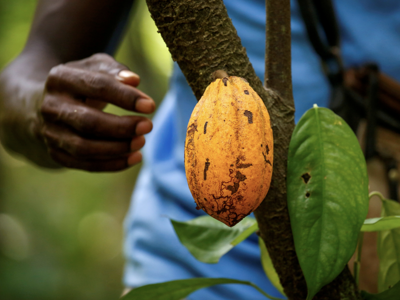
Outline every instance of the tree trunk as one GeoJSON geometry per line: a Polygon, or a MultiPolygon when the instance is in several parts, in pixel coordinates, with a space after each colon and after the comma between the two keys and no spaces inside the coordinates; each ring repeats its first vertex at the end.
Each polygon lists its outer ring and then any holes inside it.
{"type": "MultiPolygon", "coordinates": [[[[225,70],[229,75],[244,77],[263,100],[271,116],[271,123],[274,133],[274,168],[271,186],[267,197],[255,212],[261,236],[265,242],[288,299],[305,299],[307,292],[306,284],[295,253],[286,200],[286,166],[289,142],[294,126],[294,106],[292,94],[290,40],[290,0],[269,0],[267,4],[268,14],[274,16],[267,21],[267,35],[266,72],[265,83],[268,88],[264,88],[260,80],[256,75],[227,12],[222,0],[146,0],[151,14],[159,30],[171,53],[173,60],[177,61],[198,101],[212,80],[212,73],[220,69],[225,70]]],[[[325,287],[314,299],[360,299],[347,267],[333,282],[325,287]]]]}

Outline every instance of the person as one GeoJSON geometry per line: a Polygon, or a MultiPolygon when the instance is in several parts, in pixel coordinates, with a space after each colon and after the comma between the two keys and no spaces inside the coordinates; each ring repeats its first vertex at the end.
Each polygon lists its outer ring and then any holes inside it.
{"type": "MultiPolygon", "coordinates": [[[[51,168],[65,167],[93,171],[118,171],[139,163],[143,157],[140,152],[145,142],[144,135],[152,130],[153,124],[148,118],[136,116],[117,116],[101,112],[105,105],[111,103],[131,111],[149,114],[155,110],[154,100],[137,89],[140,77],[107,55],[98,53],[107,51],[111,41],[120,27],[121,19],[129,8],[131,1],[55,0],[40,0],[25,49],[2,73],[0,79],[0,138],[6,148],[22,155],[40,166],[51,168]]],[[[257,236],[253,235],[223,256],[218,264],[210,265],[196,261],[180,243],[173,230],[168,218],[184,221],[204,214],[196,209],[185,179],[183,156],[187,124],[196,100],[178,66],[175,64],[169,90],[154,119],[154,129],[148,136],[144,152],[144,162],[125,221],[125,243],[126,263],[124,281],[125,287],[132,288],[147,284],[172,280],[197,277],[224,277],[251,281],[273,296],[281,296],[264,275],[260,262],[257,236]]],[[[374,1],[337,0],[334,4],[339,16],[344,64],[349,66],[362,64],[367,61],[375,61],[385,73],[400,81],[400,64],[396,63],[400,46],[399,30],[400,26],[400,3],[395,0],[388,0],[381,4],[374,1]]],[[[322,71],[319,60],[309,42],[296,2],[292,0],[292,61],[293,83],[297,122],[303,113],[315,103],[322,107],[327,106],[329,97],[329,85],[322,71]]],[[[265,23],[265,0],[225,1],[224,2],[258,76],[263,79],[264,57],[265,23]]],[[[223,285],[196,291],[188,299],[265,299],[251,287],[239,285],[223,285]]]]}

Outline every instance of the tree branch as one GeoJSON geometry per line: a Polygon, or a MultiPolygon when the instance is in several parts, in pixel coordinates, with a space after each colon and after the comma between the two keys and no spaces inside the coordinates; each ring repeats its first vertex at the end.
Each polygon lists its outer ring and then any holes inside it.
{"type": "MultiPolygon", "coordinates": [[[[294,103],[292,91],[291,68],[291,47],[290,0],[266,0],[266,32],[265,87],[273,90],[283,97],[278,98],[273,106],[270,101],[265,103],[270,113],[274,139],[274,166],[271,186],[266,198],[255,213],[260,229],[260,234],[265,243],[280,279],[285,292],[289,299],[305,299],[307,295],[306,283],[296,255],[288,211],[286,189],[287,157],[290,140],[294,127],[294,103]]],[[[330,299],[360,299],[358,292],[351,275],[346,265],[345,270],[331,283],[324,287],[314,298],[315,300],[330,299]]]]}
{"type": "Polygon", "coordinates": [[[274,138],[274,164],[272,182],[266,198],[255,212],[260,231],[260,235],[265,243],[288,299],[305,299],[307,295],[307,289],[305,280],[296,255],[287,206],[286,181],[288,151],[291,135],[294,129],[294,114],[295,110],[292,92],[291,73],[291,51],[290,0],[282,0],[276,1],[266,0],[266,7],[267,14],[266,29],[265,77],[264,86],[275,91],[281,96],[275,95],[276,100],[273,104],[265,103],[270,114],[274,138]]]}
{"type": "Polygon", "coordinates": [[[292,91],[291,68],[291,45],[290,0],[282,0],[278,1],[270,0],[266,0],[266,14],[267,18],[266,25],[266,42],[265,65],[265,73],[264,84],[266,88],[269,88],[279,93],[284,98],[287,105],[293,107],[293,115],[294,113],[294,105],[292,91]]]}
{"type": "Polygon", "coordinates": [[[263,93],[262,83],[256,75],[233,25],[221,0],[147,0],[149,10],[159,30],[171,53],[173,60],[177,62],[198,100],[212,80],[212,73],[220,69],[224,70],[231,76],[239,76],[247,79],[257,93],[263,93]]]}
{"type": "Polygon", "coordinates": [[[217,70],[224,70],[231,76],[244,77],[263,100],[269,111],[271,118],[271,124],[274,131],[274,169],[271,187],[266,199],[255,212],[256,217],[259,223],[260,234],[267,246],[286,293],[289,299],[305,299],[307,290],[304,279],[298,263],[294,248],[286,201],[286,166],[289,141],[294,127],[294,108],[291,85],[290,34],[290,0],[268,1],[269,14],[275,13],[273,24],[267,25],[269,40],[267,44],[266,85],[276,90],[265,89],[260,80],[256,75],[227,12],[222,0],[146,0],[151,14],[159,30],[171,53],[173,60],[177,62],[198,100],[212,80],[212,73],[217,70]]]}

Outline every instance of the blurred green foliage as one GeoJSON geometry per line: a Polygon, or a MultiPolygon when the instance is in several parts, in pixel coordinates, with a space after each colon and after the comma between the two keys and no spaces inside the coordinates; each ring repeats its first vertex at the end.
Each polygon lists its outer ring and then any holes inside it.
{"type": "MultiPolygon", "coordinates": [[[[38,168],[16,156],[12,156],[0,147],[0,300],[90,299],[103,300],[117,299],[123,290],[121,279],[123,270],[122,239],[122,222],[128,208],[139,166],[123,172],[108,174],[94,174],[78,171],[50,171],[38,168]]],[[[139,0],[135,5],[130,24],[116,56],[118,60],[125,64],[141,76],[140,88],[151,96],[159,103],[165,93],[172,64],[169,54],[152,21],[143,0],[139,0]]],[[[0,1],[0,70],[17,55],[22,49],[26,40],[37,0],[0,1]]],[[[106,109],[115,113],[127,113],[120,109],[110,107],[106,109]]]]}

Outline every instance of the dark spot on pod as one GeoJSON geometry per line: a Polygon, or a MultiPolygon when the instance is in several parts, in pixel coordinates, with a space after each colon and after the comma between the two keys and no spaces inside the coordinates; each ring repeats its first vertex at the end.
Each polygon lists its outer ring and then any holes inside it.
{"type": "Polygon", "coordinates": [[[309,191],[308,191],[305,196],[307,197],[305,198],[309,198],[310,196],[311,195],[309,191]]]}
{"type": "Polygon", "coordinates": [[[196,206],[196,210],[200,210],[201,209],[197,204],[196,206]]]}
{"type": "Polygon", "coordinates": [[[263,147],[263,145],[261,143],[261,147],[263,147]]]}
{"type": "Polygon", "coordinates": [[[208,200],[205,198],[204,199],[207,203],[208,200]]]}
{"type": "Polygon", "coordinates": [[[233,186],[231,185],[228,186],[227,189],[228,190],[232,192],[232,194],[236,193],[239,188],[239,183],[237,182],[235,182],[233,186]]]}
{"type": "Polygon", "coordinates": [[[239,164],[240,160],[241,160],[245,161],[246,159],[244,155],[240,155],[237,157],[236,164],[239,164]]]}
{"type": "Polygon", "coordinates": [[[268,145],[266,145],[266,150],[268,156],[270,150],[269,149],[268,145]]]}
{"type": "Polygon", "coordinates": [[[205,163],[204,174],[204,180],[206,180],[207,175],[207,171],[210,165],[209,159],[207,158],[205,163]]]}
{"type": "Polygon", "coordinates": [[[250,95],[249,94],[248,90],[244,90],[244,92],[246,95],[250,95]]]}
{"type": "Polygon", "coordinates": [[[271,162],[267,159],[265,154],[262,152],[265,162],[271,165],[272,166],[271,162]]]}
{"type": "Polygon", "coordinates": [[[309,181],[311,177],[311,175],[309,173],[305,173],[301,176],[305,184],[307,184],[309,181]]]}
{"type": "Polygon", "coordinates": [[[222,80],[224,84],[224,86],[227,86],[228,78],[226,77],[222,79],[222,80]]]}
{"type": "Polygon", "coordinates": [[[237,168],[241,169],[239,168],[247,168],[251,166],[252,166],[251,162],[250,164],[239,164],[238,163],[237,168]]]}
{"type": "Polygon", "coordinates": [[[208,122],[205,122],[204,127],[204,134],[206,134],[206,130],[208,122]]]}
{"type": "Polygon", "coordinates": [[[190,134],[194,134],[195,131],[197,131],[197,125],[196,123],[192,123],[189,127],[189,129],[187,133],[190,134]]]}
{"type": "Polygon", "coordinates": [[[235,179],[236,177],[239,181],[243,181],[247,179],[247,177],[243,174],[241,172],[237,171],[236,174],[235,179]]]}
{"type": "Polygon", "coordinates": [[[244,114],[248,119],[248,123],[251,124],[253,123],[253,116],[252,112],[251,112],[247,110],[245,110],[244,114]]]}
{"type": "Polygon", "coordinates": [[[233,167],[235,165],[231,164],[230,167],[233,167]]]}

